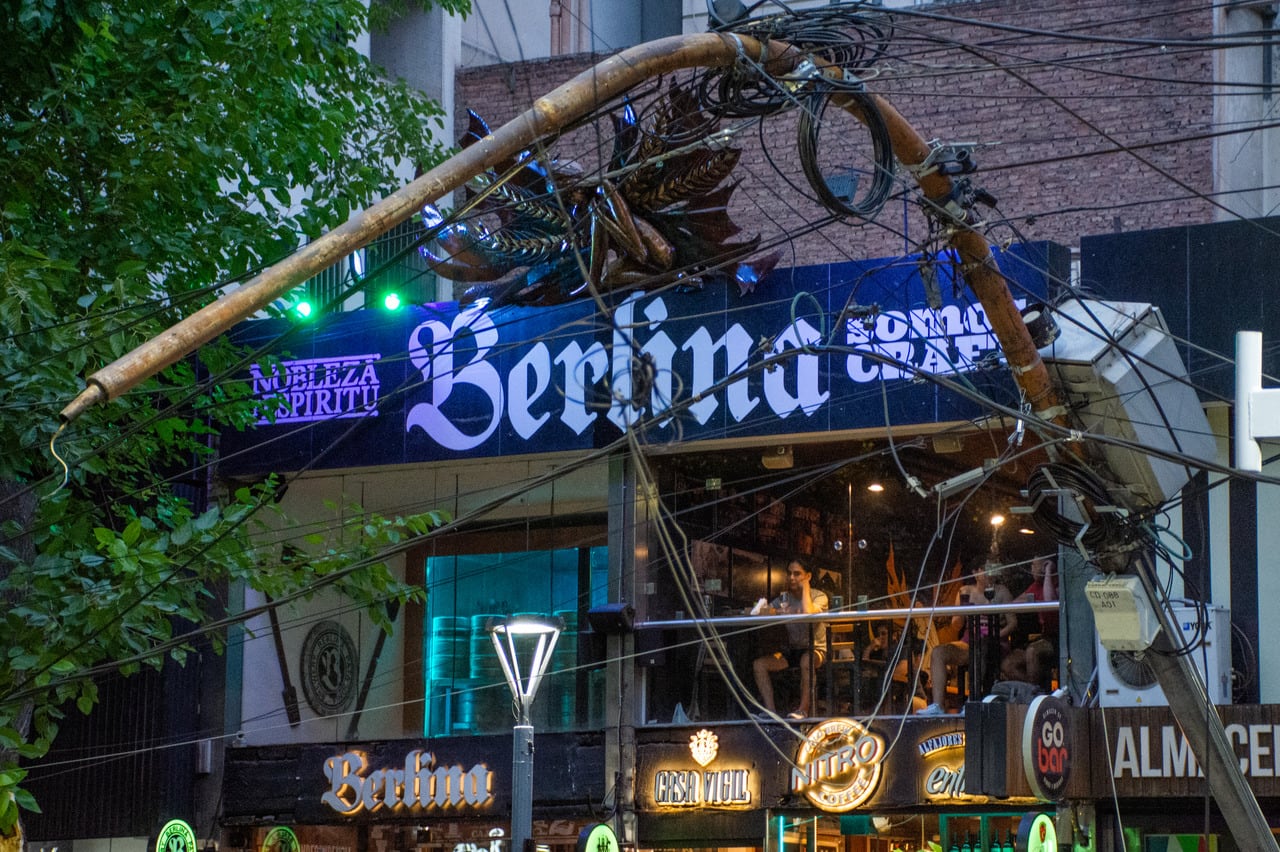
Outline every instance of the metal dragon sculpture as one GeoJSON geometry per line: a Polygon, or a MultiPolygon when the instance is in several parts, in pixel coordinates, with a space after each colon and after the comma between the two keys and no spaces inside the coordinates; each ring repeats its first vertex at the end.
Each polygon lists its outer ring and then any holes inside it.
{"type": "MultiPolygon", "coordinates": [[[[611,116],[615,132],[611,155],[604,173],[588,177],[575,161],[541,160],[528,151],[475,177],[468,188],[467,215],[449,220],[433,205],[424,206],[423,220],[432,235],[420,251],[435,272],[457,281],[472,283],[462,300],[490,299],[492,304],[550,305],[610,290],[672,286],[700,289],[710,278],[729,279],[746,293],[777,263],[778,253],[747,260],[760,244],[758,236],[734,242],[740,232],[727,211],[736,183],[727,180],[740,157],[740,150],[726,145],[715,117],[704,112],[690,89],[673,83],[654,105],[651,120],[642,121],[629,101],[611,116]],[[480,218],[491,217],[500,227],[486,228],[480,218]]],[[[469,129],[461,141],[464,149],[490,134],[489,126],[471,111],[469,129]]]]}

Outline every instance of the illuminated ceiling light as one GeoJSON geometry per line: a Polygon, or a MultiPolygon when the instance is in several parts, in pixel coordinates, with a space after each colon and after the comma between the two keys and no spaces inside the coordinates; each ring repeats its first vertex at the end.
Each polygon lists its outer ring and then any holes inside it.
{"type": "Polygon", "coordinates": [[[877,482],[873,482],[867,486],[867,490],[874,493],[879,493],[884,491],[884,487],[881,483],[877,482]]]}
{"type": "Polygon", "coordinates": [[[1005,516],[999,513],[993,513],[990,517],[990,524],[994,527],[1001,527],[1005,522],[1005,516]]]}
{"type": "Polygon", "coordinates": [[[1022,527],[1018,529],[1018,533],[1025,535],[1033,535],[1037,533],[1034,529],[1027,527],[1022,527]]]}

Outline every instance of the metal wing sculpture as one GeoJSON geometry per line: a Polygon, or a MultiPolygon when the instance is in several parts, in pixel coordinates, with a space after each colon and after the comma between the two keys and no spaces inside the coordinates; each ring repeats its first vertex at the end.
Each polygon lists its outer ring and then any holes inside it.
{"type": "MultiPolygon", "coordinates": [[[[668,286],[698,289],[713,281],[734,281],[745,294],[777,263],[779,253],[747,260],[759,248],[759,236],[734,242],[740,231],[727,212],[736,183],[726,181],[738,162],[741,150],[727,146],[717,119],[705,113],[689,90],[673,83],[655,104],[649,122],[640,122],[630,102],[611,116],[615,133],[611,155],[604,173],[588,176],[574,161],[540,161],[528,153],[478,176],[471,184],[466,209],[479,215],[450,221],[434,206],[423,207],[423,220],[432,235],[420,250],[430,266],[442,276],[474,284],[463,296],[464,303],[486,298],[494,305],[553,305],[597,293],[668,286]],[[497,227],[485,227],[482,216],[497,227]]],[[[488,125],[472,111],[462,146],[467,147],[490,133],[488,125]]]]}

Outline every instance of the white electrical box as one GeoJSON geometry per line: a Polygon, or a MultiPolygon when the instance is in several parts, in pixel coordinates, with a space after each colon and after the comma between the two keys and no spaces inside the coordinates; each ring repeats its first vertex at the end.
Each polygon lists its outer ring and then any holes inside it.
{"type": "Polygon", "coordinates": [[[1099,642],[1106,650],[1144,652],[1153,642],[1161,627],[1159,619],[1148,598],[1140,578],[1132,575],[1109,575],[1088,581],[1085,585],[1085,595],[1093,611],[1095,627],[1099,642]]]}
{"type": "MultiPolygon", "coordinates": [[[[1196,391],[1187,384],[1188,372],[1158,308],[1146,303],[1110,302],[1072,299],[1055,308],[1054,316],[1061,333],[1055,342],[1039,350],[1042,358],[1086,432],[1125,439],[1135,444],[1205,460],[1215,459],[1217,447],[1196,391]]],[[[1192,476],[1187,466],[1133,450],[1101,444],[1100,452],[1132,507],[1152,507],[1176,495],[1192,476]]]]}
{"type": "MultiPolygon", "coordinates": [[[[1182,643],[1195,641],[1199,632],[1198,620],[1203,614],[1207,627],[1202,636],[1204,647],[1198,647],[1188,655],[1204,680],[1209,697],[1215,705],[1232,704],[1231,653],[1231,628],[1229,611],[1226,607],[1210,606],[1203,610],[1196,606],[1174,604],[1173,612],[1182,633],[1182,643]]],[[[1099,641],[1096,646],[1099,688],[1099,704],[1104,707],[1167,706],[1168,701],[1152,670],[1140,655],[1123,651],[1109,651],[1099,641]]]]}

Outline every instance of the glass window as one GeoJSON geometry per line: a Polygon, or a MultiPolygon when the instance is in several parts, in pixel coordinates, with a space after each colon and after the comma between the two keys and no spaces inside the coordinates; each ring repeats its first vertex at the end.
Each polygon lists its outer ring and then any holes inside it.
{"type": "Polygon", "coordinates": [[[547,550],[429,557],[426,561],[427,604],[423,634],[426,693],[425,734],[429,736],[482,734],[506,731],[513,723],[510,694],[487,630],[490,620],[520,613],[563,618],[565,626],[532,710],[533,723],[539,730],[567,730],[602,726],[603,670],[579,667],[578,626],[589,607],[607,602],[607,549],[601,546],[547,550]]]}

